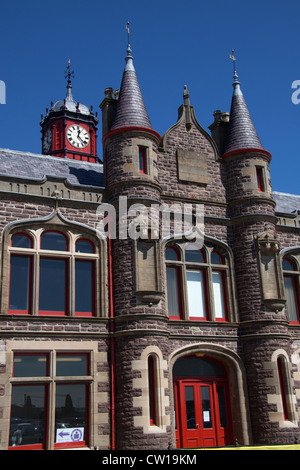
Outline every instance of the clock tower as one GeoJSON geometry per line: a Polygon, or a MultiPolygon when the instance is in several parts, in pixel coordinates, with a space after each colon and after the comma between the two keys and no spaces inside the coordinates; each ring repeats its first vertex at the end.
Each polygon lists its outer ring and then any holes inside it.
{"type": "Polygon", "coordinates": [[[46,109],[46,116],[41,118],[42,148],[42,153],[46,155],[50,155],[63,158],[67,158],[95,163],[99,162],[97,154],[97,126],[98,122],[97,115],[95,116],[91,107],[90,109],[85,105],[74,100],[72,93],[71,77],[74,76],[70,69],[71,64],[69,59],[67,68],[65,72],[67,80],[67,93],[65,99],[56,102],[55,104],[51,103],[50,110],[46,109]]]}

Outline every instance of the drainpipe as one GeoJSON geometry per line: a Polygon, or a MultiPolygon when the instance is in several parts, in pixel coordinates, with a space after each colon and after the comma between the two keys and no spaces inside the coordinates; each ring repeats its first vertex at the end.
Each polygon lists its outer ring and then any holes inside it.
{"type": "Polygon", "coordinates": [[[110,237],[108,237],[109,257],[109,287],[110,309],[110,343],[111,365],[111,449],[114,450],[116,446],[115,441],[115,338],[113,337],[114,329],[114,314],[113,291],[113,285],[112,262],[112,241],[110,237]]]}

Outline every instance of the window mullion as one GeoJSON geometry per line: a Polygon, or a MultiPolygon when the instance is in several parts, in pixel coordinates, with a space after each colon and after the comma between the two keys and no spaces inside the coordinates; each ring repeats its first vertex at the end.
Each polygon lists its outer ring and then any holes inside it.
{"type": "Polygon", "coordinates": [[[68,282],[69,288],[68,294],[69,296],[69,315],[71,316],[75,316],[75,257],[71,255],[69,262],[69,284],[68,282]]]}
{"type": "Polygon", "coordinates": [[[184,321],[189,319],[189,307],[188,303],[187,286],[187,280],[186,267],[185,263],[179,268],[180,270],[180,275],[181,291],[182,298],[181,305],[183,317],[184,321]]]}
{"type": "Polygon", "coordinates": [[[214,300],[213,284],[212,277],[212,271],[213,271],[211,266],[208,266],[206,273],[207,275],[207,279],[206,277],[207,283],[207,287],[208,303],[207,307],[208,309],[207,314],[207,318],[211,321],[216,321],[215,309],[214,300]]]}
{"type": "Polygon", "coordinates": [[[38,315],[39,305],[38,306],[39,301],[39,297],[38,293],[39,293],[40,271],[40,257],[38,252],[36,252],[33,257],[32,276],[31,283],[32,281],[32,313],[35,317],[36,316],[38,315]]]}

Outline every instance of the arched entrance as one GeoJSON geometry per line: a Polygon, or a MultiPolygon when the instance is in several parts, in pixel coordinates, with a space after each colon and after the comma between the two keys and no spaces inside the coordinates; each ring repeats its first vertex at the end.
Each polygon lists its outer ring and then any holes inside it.
{"type": "Polygon", "coordinates": [[[227,375],[225,368],[218,362],[214,359],[207,357],[203,358],[201,354],[197,354],[190,356],[185,356],[178,359],[175,363],[173,369],[176,446],[177,448],[208,447],[221,446],[233,444],[232,420],[227,375]]]}

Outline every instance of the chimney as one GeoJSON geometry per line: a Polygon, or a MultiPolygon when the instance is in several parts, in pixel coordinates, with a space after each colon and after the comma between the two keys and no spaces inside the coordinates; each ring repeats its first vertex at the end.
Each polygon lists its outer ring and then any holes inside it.
{"type": "Polygon", "coordinates": [[[111,128],[113,121],[115,113],[117,103],[117,99],[114,98],[114,93],[113,88],[108,87],[104,91],[105,97],[104,99],[99,106],[102,112],[102,136],[103,136],[109,132],[111,128]]]}
{"type": "Polygon", "coordinates": [[[216,143],[217,147],[218,147],[219,153],[221,156],[223,153],[223,151],[229,123],[229,113],[227,112],[223,112],[219,110],[215,110],[213,114],[214,118],[214,122],[208,127],[210,128],[212,137],[216,143]]]}

